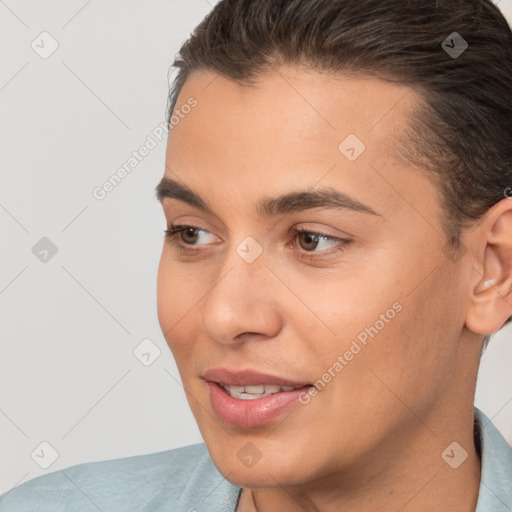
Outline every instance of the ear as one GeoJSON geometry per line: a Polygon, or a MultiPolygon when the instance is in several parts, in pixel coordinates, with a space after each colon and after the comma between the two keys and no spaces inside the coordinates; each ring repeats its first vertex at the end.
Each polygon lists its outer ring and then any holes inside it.
{"type": "Polygon", "coordinates": [[[487,212],[478,228],[478,245],[476,249],[478,256],[477,260],[473,263],[474,278],[471,282],[469,305],[465,323],[467,329],[480,334],[489,335],[499,331],[512,314],[512,198],[506,198],[497,203],[487,212]]]}

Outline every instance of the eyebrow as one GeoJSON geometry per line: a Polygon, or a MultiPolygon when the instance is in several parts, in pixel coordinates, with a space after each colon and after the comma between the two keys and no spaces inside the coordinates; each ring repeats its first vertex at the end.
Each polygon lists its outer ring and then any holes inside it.
{"type": "MultiPolygon", "coordinates": [[[[307,191],[293,191],[280,196],[263,198],[256,204],[256,212],[263,217],[269,217],[297,212],[315,208],[331,208],[348,210],[382,217],[382,215],[370,207],[333,188],[319,188],[307,191]]],[[[173,179],[163,177],[156,187],[155,192],[156,198],[161,204],[165,198],[180,200],[208,214],[215,215],[213,211],[199,195],[187,186],[173,179]]]]}

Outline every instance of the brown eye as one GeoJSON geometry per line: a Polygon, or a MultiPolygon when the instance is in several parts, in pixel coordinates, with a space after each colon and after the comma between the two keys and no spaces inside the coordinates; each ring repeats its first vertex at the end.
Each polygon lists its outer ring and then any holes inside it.
{"type": "Polygon", "coordinates": [[[196,243],[198,238],[198,229],[191,227],[187,227],[181,231],[181,237],[184,242],[188,244],[192,244],[192,245],[196,243]]]}
{"type": "Polygon", "coordinates": [[[217,238],[206,230],[198,227],[185,225],[172,225],[170,229],[164,230],[165,236],[170,245],[176,245],[180,247],[184,244],[185,246],[197,246],[210,245],[208,244],[200,243],[205,236],[207,241],[209,236],[215,238],[217,238]],[[177,235],[179,235],[179,240],[177,240],[177,235]],[[182,242],[181,246],[179,242],[182,242]]]}
{"type": "Polygon", "coordinates": [[[318,258],[326,257],[337,252],[345,250],[352,242],[352,240],[340,238],[329,235],[323,233],[297,229],[293,228],[291,231],[294,233],[294,241],[291,246],[293,247],[297,247],[297,242],[301,256],[310,260],[318,258]]]}
{"type": "MultiPolygon", "coordinates": [[[[310,251],[316,249],[319,242],[319,236],[313,233],[307,232],[301,232],[298,236],[300,246],[305,250],[310,251]]],[[[324,238],[329,238],[328,236],[324,238]]]]}

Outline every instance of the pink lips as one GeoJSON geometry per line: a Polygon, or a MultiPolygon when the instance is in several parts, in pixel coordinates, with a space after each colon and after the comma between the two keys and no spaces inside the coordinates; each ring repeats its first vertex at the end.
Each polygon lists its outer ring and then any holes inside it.
{"type": "Polygon", "coordinates": [[[308,383],[288,380],[280,377],[262,373],[254,370],[234,371],[222,368],[209,368],[204,372],[203,376],[207,381],[218,382],[228,385],[242,386],[268,384],[283,386],[301,387],[311,385],[308,383]]]}
{"type": "Polygon", "coordinates": [[[267,424],[283,413],[286,409],[299,404],[298,399],[300,394],[311,385],[308,383],[298,382],[267,374],[260,373],[252,370],[240,371],[232,371],[221,368],[213,368],[205,371],[203,376],[209,388],[211,402],[214,410],[221,420],[227,423],[241,427],[255,427],[267,424]],[[298,389],[288,391],[282,391],[266,396],[249,400],[243,400],[232,397],[219,383],[230,386],[243,386],[267,384],[282,386],[291,386],[298,389]]]}

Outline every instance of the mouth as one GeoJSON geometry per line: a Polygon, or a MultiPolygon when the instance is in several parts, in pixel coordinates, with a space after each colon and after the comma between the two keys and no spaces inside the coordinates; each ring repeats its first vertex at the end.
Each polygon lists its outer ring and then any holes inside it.
{"type": "Polygon", "coordinates": [[[299,397],[310,388],[312,384],[295,381],[250,370],[242,371],[232,371],[225,369],[208,369],[203,376],[209,388],[210,399],[212,407],[219,418],[226,423],[241,427],[254,427],[266,425],[279,417],[288,409],[299,404],[299,397]]]}

